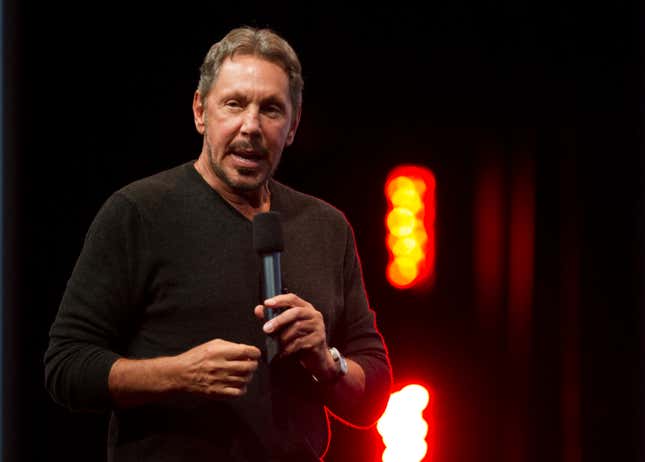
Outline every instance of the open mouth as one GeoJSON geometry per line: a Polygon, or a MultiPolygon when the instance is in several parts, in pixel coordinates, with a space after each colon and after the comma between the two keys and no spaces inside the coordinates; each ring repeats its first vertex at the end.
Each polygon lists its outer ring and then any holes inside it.
{"type": "Polygon", "coordinates": [[[248,168],[258,168],[266,156],[262,155],[254,151],[234,151],[230,153],[230,154],[235,164],[241,167],[248,168]]]}

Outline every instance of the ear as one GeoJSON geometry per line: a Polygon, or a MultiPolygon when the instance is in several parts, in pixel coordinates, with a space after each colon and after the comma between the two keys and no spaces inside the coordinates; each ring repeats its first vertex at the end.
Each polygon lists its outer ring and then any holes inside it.
{"type": "Polygon", "coordinates": [[[293,143],[298,126],[300,121],[302,110],[301,104],[297,109],[292,121],[291,126],[288,133],[286,141],[286,146],[290,146],[293,143]]]}
{"type": "Polygon", "coordinates": [[[205,108],[202,103],[202,99],[199,90],[197,90],[194,95],[192,107],[193,111],[195,125],[198,132],[203,135],[205,131],[205,108]]]}

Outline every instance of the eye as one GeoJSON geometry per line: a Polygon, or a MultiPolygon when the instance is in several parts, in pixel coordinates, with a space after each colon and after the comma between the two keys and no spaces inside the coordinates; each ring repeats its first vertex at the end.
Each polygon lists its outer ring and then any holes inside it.
{"type": "Polygon", "coordinates": [[[238,109],[242,108],[242,105],[240,101],[238,100],[232,99],[226,101],[225,104],[226,107],[232,109],[238,109]]]}
{"type": "Polygon", "coordinates": [[[278,105],[272,104],[265,107],[262,112],[271,118],[277,118],[283,115],[284,111],[282,107],[278,105]]]}

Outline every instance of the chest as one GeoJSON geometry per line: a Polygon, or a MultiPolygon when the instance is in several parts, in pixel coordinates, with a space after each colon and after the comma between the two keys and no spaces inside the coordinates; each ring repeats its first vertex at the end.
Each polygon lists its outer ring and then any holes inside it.
{"type": "MultiPolygon", "coordinates": [[[[261,270],[259,257],[253,249],[251,224],[235,218],[206,215],[197,219],[178,216],[172,226],[157,226],[148,233],[154,250],[148,257],[149,274],[139,333],[133,344],[134,349],[150,354],[175,354],[214,338],[264,347],[265,335],[261,329],[262,322],[256,318],[253,312],[255,306],[261,302],[261,270]]],[[[321,242],[321,236],[308,232],[296,222],[285,222],[284,226],[285,250],[281,256],[281,267],[284,287],[310,303],[323,314],[328,335],[342,310],[342,277],[337,255],[321,242]]]]}

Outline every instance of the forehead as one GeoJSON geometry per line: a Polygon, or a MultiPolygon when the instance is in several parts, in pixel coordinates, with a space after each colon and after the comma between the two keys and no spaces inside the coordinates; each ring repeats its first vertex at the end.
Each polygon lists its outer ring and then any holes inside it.
{"type": "Polygon", "coordinates": [[[244,92],[253,91],[288,98],[289,92],[289,84],[288,75],[282,67],[270,61],[254,55],[235,55],[224,60],[211,90],[215,93],[228,92],[244,92]]]}

